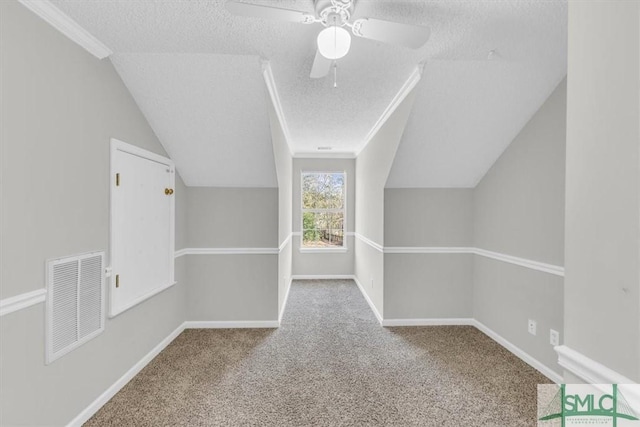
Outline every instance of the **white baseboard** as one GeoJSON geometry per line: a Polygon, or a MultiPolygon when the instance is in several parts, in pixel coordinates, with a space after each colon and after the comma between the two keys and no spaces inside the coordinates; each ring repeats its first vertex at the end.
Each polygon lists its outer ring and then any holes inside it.
{"type": "Polygon", "coordinates": [[[558,363],[565,369],[590,384],[618,384],[620,390],[633,408],[640,408],[640,387],[637,387],[637,383],[623,375],[565,345],[554,347],[559,356],[558,363]],[[635,387],[625,387],[625,385],[635,385],[635,387]]]}
{"type": "Polygon", "coordinates": [[[460,326],[475,326],[475,320],[471,318],[426,318],[422,319],[382,319],[382,326],[386,327],[409,326],[445,326],[449,325],[460,326]]]}
{"type": "Polygon", "coordinates": [[[380,324],[383,325],[383,318],[381,314],[380,314],[374,304],[365,291],[362,285],[357,278],[358,277],[353,276],[350,278],[352,278],[360,290],[363,296],[369,305],[370,307],[377,319],[380,324]]]}
{"type": "MultiPolygon", "coordinates": [[[[268,320],[266,321],[187,321],[180,325],[106,390],[70,422],[67,427],[80,427],[89,419],[136,375],[155,357],[186,329],[211,328],[279,328],[280,320],[268,320]]],[[[352,276],[340,276],[346,279],[353,279],[376,317],[382,326],[469,325],[474,326],[528,364],[556,383],[562,383],[563,377],[552,370],[475,319],[460,318],[442,319],[390,319],[384,320],[356,277],[352,276]]],[[[587,363],[582,363],[583,369],[564,367],[589,381],[589,377],[595,380],[606,380],[605,383],[616,383],[623,384],[631,381],[619,375],[606,375],[614,371],[587,363]],[[599,376],[586,374],[585,372],[599,372],[599,376]]],[[[282,310],[279,317],[281,319],[287,302],[291,285],[290,281],[282,310]]],[[[579,361],[584,359],[566,356],[566,360],[570,359],[579,361]]],[[[564,353],[561,348],[556,348],[559,354],[564,353]]],[[[570,351],[564,354],[571,355],[570,351]]]]}
{"type": "Polygon", "coordinates": [[[150,362],[176,338],[186,329],[207,328],[276,328],[280,325],[278,321],[187,321],[180,325],[123,375],[70,422],[67,425],[67,427],[80,427],[88,420],[117,393],[150,362]]]}
{"type": "Polygon", "coordinates": [[[185,325],[184,323],[179,326],[165,338],[148,353],[96,399],[67,425],[69,427],[80,427],[88,420],[135,376],[152,360],[178,336],[183,332],[185,325]]]}
{"type": "Polygon", "coordinates": [[[381,323],[383,327],[412,326],[434,326],[457,325],[474,326],[529,365],[531,366],[556,383],[562,383],[563,377],[539,361],[492,330],[482,323],[472,318],[426,318],[424,319],[383,319],[381,323]]]}
{"type": "Polygon", "coordinates": [[[292,282],[293,278],[292,280],[291,277],[288,283],[287,289],[285,293],[285,297],[278,318],[278,325],[280,326],[283,316],[288,300],[292,282]]]}
{"type": "Polygon", "coordinates": [[[608,368],[600,363],[565,345],[554,347],[559,357],[558,361],[561,366],[590,384],[634,384],[634,381],[608,368]]]}
{"type": "Polygon", "coordinates": [[[265,320],[263,321],[189,321],[185,322],[185,329],[226,329],[249,328],[279,328],[279,320],[265,320]]]}
{"type": "Polygon", "coordinates": [[[477,320],[474,319],[474,326],[526,363],[540,372],[554,382],[559,384],[563,382],[563,376],[557,373],[518,347],[513,344],[497,333],[489,328],[485,325],[477,320]]]}

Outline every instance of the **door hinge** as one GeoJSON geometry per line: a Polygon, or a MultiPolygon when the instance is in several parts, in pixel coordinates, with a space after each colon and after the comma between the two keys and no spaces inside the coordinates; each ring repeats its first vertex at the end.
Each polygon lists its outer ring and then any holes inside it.
{"type": "Polygon", "coordinates": [[[116,173],[116,186],[119,186],[120,184],[120,174],[118,173],[116,173]]]}
{"type": "Polygon", "coordinates": [[[118,288],[119,288],[120,285],[119,280],[119,275],[118,273],[115,277],[115,287],[118,288]]]}

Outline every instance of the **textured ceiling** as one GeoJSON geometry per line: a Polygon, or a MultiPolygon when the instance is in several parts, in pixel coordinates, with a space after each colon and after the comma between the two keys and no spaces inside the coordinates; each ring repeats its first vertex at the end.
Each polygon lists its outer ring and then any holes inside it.
{"type": "Polygon", "coordinates": [[[269,125],[267,102],[271,102],[264,86],[261,63],[257,57],[201,54],[113,54],[112,61],[177,168],[186,184],[190,186],[253,187],[277,187],[275,167],[269,125]]]}
{"type": "Polygon", "coordinates": [[[387,187],[475,187],[487,171],[565,76],[567,71],[567,3],[560,1],[520,1],[506,2],[475,2],[474,12],[470,14],[468,3],[458,2],[447,3],[453,16],[458,16],[458,23],[470,33],[457,35],[463,38],[458,48],[438,59],[427,61],[421,80],[416,89],[418,93],[387,182],[387,187]],[[487,52],[494,49],[498,52],[493,60],[486,60],[486,56],[472,60],[449,60],[453,58],[473,58],[475,52],[487,52]]]}
{"type": "MultiPolygon", "coordinates": [[[[355,38],[349,55],[338,61],[338,88],[332,88],[332,78],[310,79],[309,74],[315,53],[315,38],[321,26],[272,21],[229,15],[222,1],[158,1],[55,0],[51,1],[111,49],[115,66],[189,185],[276,185],[265,102],[269,102],[260,70],[260,58],[269,60],[295,152],[317,152],[317,146],[332,146],[334,152],[355,152],[417,64],[426,64],[415,105],[389,183],[396,186],[471,186],[482,176],[566,72],[566,2],[558,0],[401,1],[365,0],[357,1],[354,19],[366,16],[431,27],[431,40],[418,51],[355,38]],[[487,53],[496,48],[497,60],[486,61],[487,53]]],[[[243,0],[314,13],[312,0],[243,0]]]]}

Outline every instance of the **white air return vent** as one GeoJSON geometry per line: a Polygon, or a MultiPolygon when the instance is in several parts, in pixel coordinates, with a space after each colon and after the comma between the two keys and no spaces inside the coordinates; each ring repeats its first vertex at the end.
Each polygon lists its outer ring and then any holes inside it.
{"type": "Polygon", "coordinates": [[[48,261],[47,268],[47,290],[46,313],[47,330],[46,339],[46,363],[48,364],[104,331],[104,279],[103,269],[104,251],[48,261]]]}

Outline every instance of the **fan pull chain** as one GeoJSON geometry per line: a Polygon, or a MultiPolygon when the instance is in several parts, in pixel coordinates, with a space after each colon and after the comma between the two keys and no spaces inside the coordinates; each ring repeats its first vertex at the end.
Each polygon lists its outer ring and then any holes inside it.
{"type": "MultiPolygon", "coordinates": [[[[337,25],[336,18],[335,14],[333,18],[334,22],[334,52],[338,51],[337,50],[337,25]]],[[[334,59],[334,64],[333,62],[334,68],[334,88],[337,88],[337,60],[334,59]]]]}

